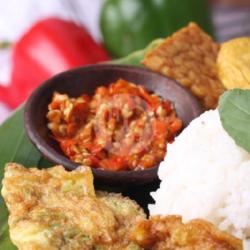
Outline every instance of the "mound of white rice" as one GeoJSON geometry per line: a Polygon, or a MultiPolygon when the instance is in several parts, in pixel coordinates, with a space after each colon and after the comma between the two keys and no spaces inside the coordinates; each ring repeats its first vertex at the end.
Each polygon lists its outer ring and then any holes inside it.
{"type": "Polygon", "coordinates": [[[161,180],[160,188],[152,194],[155,201],[155,205],[149,205],[150,214],[154,215],[158,214],[165,215],[177,214],[183,216],[184,221],[196,218],[201,218],[206,219],[217,225],[221,230],[225,230],[243,239],[250,237],[250,154],[235,144],[233,140],[224,130],[221,124],[218,112],[218,110],[206,112],[192,122],[176,139],[174,143],[168,146],[168,152],[165,159],[161,164],[159,170],[159,176],[161,180]]]}

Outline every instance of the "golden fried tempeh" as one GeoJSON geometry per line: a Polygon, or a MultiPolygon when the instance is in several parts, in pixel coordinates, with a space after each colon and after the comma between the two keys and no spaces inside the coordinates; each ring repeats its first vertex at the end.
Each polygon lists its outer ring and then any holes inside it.
{"type": "Polygon", "coordinates": [[[224,89],[218,77],[216,66],[217,55],[219,50],[219,45],[212,40],[211,37],[202,30],[194,23],[190,23],[187,27],[181,29],[168,38],[154,49],[150,50],[145,56],[144,60],[142,62],[144,65],[152,70],[160,73],[178,81],[183,86],[191,90],[192,93],[200,99],[206,109],[216,108],[219,96],[223,93],[224,89]]]}

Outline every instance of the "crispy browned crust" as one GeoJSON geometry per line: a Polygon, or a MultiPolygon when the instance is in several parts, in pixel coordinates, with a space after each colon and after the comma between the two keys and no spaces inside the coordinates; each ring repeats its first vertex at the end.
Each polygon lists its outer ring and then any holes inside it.
{"type": "Polygon", "coordinates": [[[183,86],[191,90],[192,93],[200,99],[206,109],[216,108],[219,96],[223,93],[224,88],[218,77],[216,66],[216,61],[219,49],[219,44],[215,43],[209,35],[208,35],[194,23],[190,23],[187,27],[181,29],[168,38],[157,47],[146,54],[142,62],[144,65],[152,70],[160,73],[178,81],[183,86]]]}
{"type": "Polygon", "coordinates": [[[56,166],[48,169],[26,168],[21,165],[12,163],[6,165],[3,183],[2,195],[10,212],[9,221],[10,236],[13,243],[21,250],[50,250],[54,249],[73,250],[90,250],[94,249],[113,250],[121,250],[140,249],[134,242],[130,241],[128,231],[136,221],[145,217],[145,215],[140,207],[133,201],[118,194],[106,193],[99,193],[95,194],[93,183],[93,177],[90,168],[81,166],[75,170],[70,172],[66,171],[62,166],[56,166]]]}
{"type": "Polygon", "coordinates": [[[142,247],[146,249],[157,250],[173,249],[178,250],[199,250],[242,250],[243,248],[241,240],[219,230],[212,224],[206,221],[199,219],[192,220],[184,225],[181,216],[167,216],[165,217],[155,216],[147,220],[140,221],[131,231],[131,239],[133,240],[142,247]]]}

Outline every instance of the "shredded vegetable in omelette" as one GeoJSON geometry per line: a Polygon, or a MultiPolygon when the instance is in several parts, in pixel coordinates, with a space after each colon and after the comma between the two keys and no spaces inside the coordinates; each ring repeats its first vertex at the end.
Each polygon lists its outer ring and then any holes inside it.
{"type": "Polygon", "coordinates": [[[47,169],[40,170],[36,168],[26,168],[18,164],[10,163],[6,165],[3,183],[2,195],[6,203],[10,214],[8,224],[9,222],[10,237],[13,243],[21,250],[90,250],[94,249],[113,250],[123,249],[128,250],[140,249],[141,248],[129,239],[128,231],[137,219],[145,217],[144,213],[140,207],[133,201],[118,194],[106,193],[95,193],[93,182],[93,177],[90,168],[82,166],[71,172],[66,171],[62,166],[57,166],[47,169]]]}

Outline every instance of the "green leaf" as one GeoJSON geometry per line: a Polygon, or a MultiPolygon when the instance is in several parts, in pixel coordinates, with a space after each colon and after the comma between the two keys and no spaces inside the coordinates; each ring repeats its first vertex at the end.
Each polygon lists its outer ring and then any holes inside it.
{"type": "Polygon", "coordinates": [[[3,201],[1,197],[0,198],[0,249],[3,250],[15,250],[17,249],[13,244],[10,239],[9,235],[8,224],[6,219],[8,216],[7,208],[5,206],[3,201]]]}
{"type": "MultiPolygon", "coordinates": [[[[39,166],[39,162],[43,162],[44,160],[29,140],[24,129],[23,116],[24,107],[22,106],[17,110],[15,111],[9,119],[4,122],[2,126],[0,126],[0,136],[1,140],[0,147],[0,180],[2,180],[4,171],[4,167],[6,163],[11,162],[17,162],[24,165],[28,167],[39,166]]],[[[50,162],[45,162],[48,164],[50,162]]],[[[1,189],[1,183],[0,186],[1,189]]]]}
{"type": "Polygon", "coordinates": [[[219,103],[219,109],[220,117],[222,125],[229,135],[233,138],[237,145],[243,148],[250,153],[250,90],[235,89],[225,92],[221,97],[219,103]]]}
{"type": "Polygon", "coordinates": [[[115,60],[114,60],[110,63],[121,64],[137,66],[144,66],[139,62],[141,62],[145,54],[145,53],[154,48],[158,46],[164,39],[159,38],[151,42],[145,49],[136,51],[132,53],[125,57],[115,60]]]}

